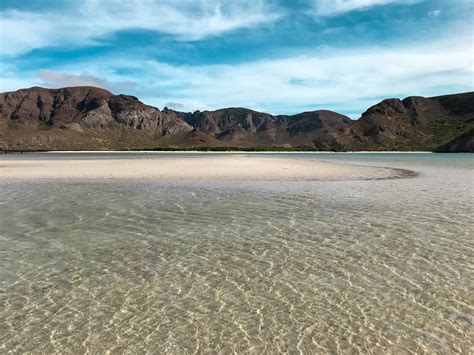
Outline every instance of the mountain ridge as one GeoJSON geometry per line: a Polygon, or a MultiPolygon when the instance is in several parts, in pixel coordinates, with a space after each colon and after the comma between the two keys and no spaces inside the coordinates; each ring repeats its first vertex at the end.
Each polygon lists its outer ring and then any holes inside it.
{"type": "Polygon", "coordinates": [[[240,107],[225,108],[212,111],[180,112],[166,107],[161,110],[143,103],[136,97],[122,94],[116,95],[104,89],[84,86],[54,89],[35,87],[0,94],[0,147],[5,151],[30,150],[93,150],[97,149],[114,150],[217,148],[229,147],[246,148],[329,150],[417,150],[440,151],[473,151],[472,140],[474,124],[474,92],[430,97],[411,96],[402,100],[394,98],[384,100],[366,110],[358,121],[330,110],[309,111],[293,115],[273,115],[240,107]]]}

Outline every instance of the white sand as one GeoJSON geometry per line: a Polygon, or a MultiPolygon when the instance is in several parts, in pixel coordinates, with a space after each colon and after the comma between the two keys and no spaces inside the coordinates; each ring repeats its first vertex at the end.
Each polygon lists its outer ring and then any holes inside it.
{"type": "Polygon", "coordinates": [[[0,159],[0,179],[91,178],[141,178],[164,179],[219,180],[349,180],[393,178],[404,176],[408,173],[398,169],[370,167],[321,161],[285,158],[259,157],[243,155],[234,155],[230,156],[172,157],[108,159],[35,159],[28,160],[22,159],[0,159]]]}

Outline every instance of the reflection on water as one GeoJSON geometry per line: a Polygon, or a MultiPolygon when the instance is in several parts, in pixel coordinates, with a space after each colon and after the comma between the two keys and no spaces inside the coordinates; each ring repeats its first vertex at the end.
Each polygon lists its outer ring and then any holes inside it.
{"type": "MultiPolygon", "coordinates": [[[[101,353],[105,351],[137,353],[247,352],[256,353],[351,353],[355,352],[392,353],[468,353],[472,350],[474,334],[474,265],[472,160],[452,155],[449,161],[380,156],[372,159],[378,166],[419,167],[420,178],[395,180],[330,182],[267,182],[67,181],[4,181],[0,183],[0,352],[71,353],[101,353]]],[[[355,155],[336,159],[371,162],[367,156],[355,155]]]]}

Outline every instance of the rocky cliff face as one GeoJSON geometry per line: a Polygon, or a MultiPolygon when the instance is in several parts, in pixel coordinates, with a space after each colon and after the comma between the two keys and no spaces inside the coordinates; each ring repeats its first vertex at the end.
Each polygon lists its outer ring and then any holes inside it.
{"type": "Polygon", "coordinates": [[[164,137],[189,132],[194,129],[181,119],[168,115],[153,107],[143,104],[136,97],[121,95],[115,95],[105,90],[93,87],[77,87],[58,89],[48,89],[33,87],[33,88],[4,93],[0,94],[0,106],[2,129],[0,126],[0,134],[3,133],[3,145],[10,149],[99,149],[128,148],[137,145],[143,148],[154,144],[155,137],[160,136],[164,137]]]}
{"type": "Polygon", "coordinates": [[[429,98],[409,97],[403,100],[387,99],[368,109],[359,120],[354,121],[343,115],[327,110],[312,111],[294,115],[272,115],[243,108],[232,108],[190,113],[176,111],[166,108],[162,111],[144,104],[133,96],[115,95],[105,90],[92,87],[78,87],[57,89],[33,88],[0,94],[0,146],[5,150],[70,149],[88,150],[95,149],[151,149],[163,147],[178,148],[231,146],[236,147],[268,147],[277,146],[319,149],[368,150],[415,150],[474,151],[472,140],[474,125],[474,92],[429,98]]]}
{"type": "Polygon", "coordinates": [[[9,120],[13,123],[32,126],[45,125],[51,128],[57,128],[80,127],[85,129],[110,128],[122,126],[143,131],[150,134],[159,134],[164,135],[193,130],[192,128],[180,119],[165,114],[153,107],[143,104],[136,97],[121,95],[115,95],[105,90],[92,87],[78,87],[58,89],[47,89],[36,87],[32,88],[0,94],[0,108],[2,120],[9,120]]]}
{"type": "Polygon", "coordinates": [[[469,93],[428,98],[418,97],[409,97],[403,100],[395,99],[388,99],[368,109],[361,118],[343,130],[332,134],[334,146],[358,150],[362,149],[375,150],[413,149],[426,150],[433,150],[467,131],[474,126],[474,93],[469,93]]]}
{"type": "Polygon", "coordinates": [[[232,144],[265,146],[280,145],[303,146],[314,147],[318,146],[318,138],[328,133],[348,126],[352,121],[346,116],[330,111],[324,110],[307,112],[291,116],[285,115],[276,116],[243,108],[228,108],[214,111],[208,111],[185,114],[165,109],[164,112],[169,112],[181,118],[197,129],[211,136],[232,144]]]}

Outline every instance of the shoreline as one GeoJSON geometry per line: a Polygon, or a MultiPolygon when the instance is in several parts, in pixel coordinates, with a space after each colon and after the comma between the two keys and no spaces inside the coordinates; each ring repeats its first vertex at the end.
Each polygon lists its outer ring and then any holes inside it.
{"type": "Polygon", "coordinates": [[[88,153],[93,154],[102,153],[106,154],[149,153],[157,154],[162,153],[169,153],[180,154],[184,153],[201,154],[230,154],[234,153],[239,154],[243,153],[248,154],[360,154],[428,154],[448,154],[446,153],[441,153],[430,151],[290,151],[292,150],[286,151],[262,151],[254,150],[256,151],[238,150],[215,151],[209,150],[86,150],[82,151],[78,150],[43,151],[29,151],[7,152],[0,152],[0,155],[21,154],[36,154],[40,153],[49,154],[66,154],[70,153],[77,154],[77,153],[84,154],[88,153]]]}
{"type": "Polygon", "coordinates": [[[229,180],[252,181],[331,181],[388,179],[410,177],[417,176],[414,171],[388,167],[365,166],[314,160],[251,156],[247,155],[184,157],[175,158],[165,157],[154,157],[147,159],[135,159],[131,158],[117,159],[89,159],[85,160],[77,159],[36,159],[32,160],[12,159],[0,160],[0,181],[8,179],[87,179],[91,178],[100,179],[135,179],[188,180],[229,180]]]}

